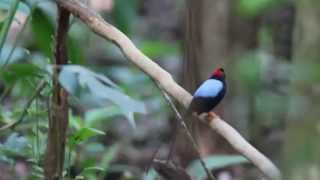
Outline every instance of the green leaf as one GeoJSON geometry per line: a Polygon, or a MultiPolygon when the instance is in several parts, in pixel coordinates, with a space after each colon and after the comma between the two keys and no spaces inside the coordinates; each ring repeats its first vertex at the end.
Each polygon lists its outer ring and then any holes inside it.
{"type": "Polygon", "coordinates": [[[104,170],[104,168],[97,166],[93,166],[85,168],[84,168],[83,172],[84,170],[84,173],[90,171],[90,172],[95,171],[93,172],[99,171],[103,172],[104,170]]]}
{"type": "Polygon", "coordinates": [[[32,18],[31,22],[33,35],[36,45],[46,56],[51,58],[52,56],[52,51],[54,32],[54,25],[47,14],[40,8],[36,8],[33,12],[32,14],[32,18]]]}
{"type": "Polygon", "coordinates": [[[121,91],[116,84],[115,84],[110,80],[104,76],[95,73],[84,68],[80,66],[74,65],[63,66],[59,76],[59,81],[64,88],[69,92],[75,96],[80,88],[87,88],[94,99],[98,102],[109,100],[120,108],[121,112],[126,116],[130,123],[135,129],[134,115],[132,114],[136,112],[141,113],[145,113],[146,111],[144,104],[141,102],[133,99],[128,96],[121,91]]]}
{"type": "MultiPolygon", "coordinates": [[[[242,156],[236,155],[214,155],[212,156],[211,156],[204,158],[204,161],[208,168],[212,170],[214,170],[222,168],[229,166],[236,165],[242,163],[248,163],[248,160],[242,156]]],[[[195,176],[197,180],[201,180],[205,178],[206,176],[206,174],[201,165],[200,161],[198,160],[195,161],[194,160],[188,168],[188,172],[192,175],[195,176]]]]}
{"type": "Polygon", "coordinates": [[[11,84],[16,82],[16,81],[25,79],[31,77],[37,77],[41,76],[42,70],[40,69],[36,66],[32,64],[15,64],[11,65],[5,69],[0,69],[0,74],[2,78],[6,83],[11,84]]]}
{"type": "Polygon", "coordinates": [[[67,42],[67,46],[68,54],[69,58],[73,65],[74,64],[84,64],[84,56],[82,48],[84,47],[80,46],[79,45],[77,42],[79,40],[75,39],[77,38],[69,37],[67,42]]]}
{"type": "MultiPolygon", "coordinates": [[[[78,79],[79,85],[84,86],[85,86],[87,81],[86,77],[92,77],[101,82],[102,84],[110,86],[114,88],[118,88],[118,86],[109,79],[108,78],[104,76],[93,72],[88,69],[78,65],[67,65],[63,66],[60,74],[63,73],[68,73],[68,75],[75,74],[78,79]],[[80,79],[83,77],[85,79],[80,79]]],[[[61,82],[63,82],[63,80],[64,76],[62,75],[59,76],[63,76],[63,77],[59,77],[61,82]]]]}
{"type": "Polygon", "coordinates": [[[72,135],[69,140],[69,144],[71,148],[72,149],[75,145],[83,142],[87,140],[92,137],[99,135],[105,135],[105,133],[104,132],[97,129],[87,127],[83,127],[85,128],[82,128],[73,134],[72,135]]]}
{"type": "Polygon", "coordinates": [[[135,128],[135,124],[134,119],[133,112],[136,112],[145,113],[145,107],[143,103],[132,99],[118,90],[105,86],[99,82],[95,80],[88,77],[87,76],[88,80],[87,83],[89,90],[93,93],[99,98],[101,98],[109,100],[118,106],[119,106],[124,115],[126,116],[130,124],[135,128]]]}

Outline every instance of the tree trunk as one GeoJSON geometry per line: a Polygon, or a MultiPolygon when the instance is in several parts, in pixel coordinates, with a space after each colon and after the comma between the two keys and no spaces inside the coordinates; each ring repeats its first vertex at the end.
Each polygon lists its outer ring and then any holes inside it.
{"type": "Polygon", "coordinates": [[[69,21],[69,12],[62,8],[58,6],[58,25],[55,38],[56,39],[54,57],[55,55],[55,66],[53,72],[53,95],[51,101],[51,107],[49,117],[49,121],[48,142],[45,155],[44,166],[44,170],[46,179],[51,180],[58,180],[63,179],[63,169],[65,149],[66,133],[68,125],[68,107],[67,92],[61,86],[58,81],[59,71],[59,66],[62,65],[67,64],[67,60],[66,41],[68,29],[69,21]]]}

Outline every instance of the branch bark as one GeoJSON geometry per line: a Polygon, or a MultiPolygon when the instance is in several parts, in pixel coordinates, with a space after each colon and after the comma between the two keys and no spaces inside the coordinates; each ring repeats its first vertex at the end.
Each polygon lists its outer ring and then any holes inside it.
{"type": "Polygon", "coordinates": [[[55,39],[55,49],[54,53],[56,66],[53,73],[53,86],[54,90],[51,103],[51,113],[49,113],[49,123],[48,138],[48,142],[45,155],[44,166],[44,170],[45,176],[47,180],[58,180],[63,179],[63,174],[62,176],[63,169],[65,149],[66,133],[68,125],[68,101],[67,99],[68,95],[66,91],[61,86],[58,81],[59,70],[58,66],[62,65],[67,64],[67,56],[66,43],[69,21],[70,12],[60,6],[58,6],[58,24],[55,39]]]}
{"type": "MultiPolygon", "coordinates": [[[[56,0],[58,4],[65,8],[78,18],[84,23],[94,32],[105,39],[111,41],[118,46],[126,57],[138,67],[155,81],[157,82],[159,86],[182,105],[187,109],[193,97],[184,89],[175,82],[170,74],[141,52],[126,35],[110,24],[105,21],[102,17],[78,1],[74,0],[56,0]]],[[[253,163],[256,167],[260,169],[263,174],[270,179],[281,179],[281,174],[277,167],[266,157],[251,145],[233,128],[219,117],[215,113],[212,119],[207,119],[202,117],[198,117],[228,141],[235,149],[253,163]]]]}

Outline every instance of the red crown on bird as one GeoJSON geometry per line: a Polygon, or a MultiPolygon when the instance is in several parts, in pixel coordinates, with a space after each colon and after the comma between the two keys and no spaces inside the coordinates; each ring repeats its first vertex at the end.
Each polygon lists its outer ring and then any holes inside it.
{"type": "Polygon", "coordinates": [[[224,75],[224,69],[222,68],[218,68],[214,70],[212,74],[212,76],[219,77],[225,76],[224,75]]]}

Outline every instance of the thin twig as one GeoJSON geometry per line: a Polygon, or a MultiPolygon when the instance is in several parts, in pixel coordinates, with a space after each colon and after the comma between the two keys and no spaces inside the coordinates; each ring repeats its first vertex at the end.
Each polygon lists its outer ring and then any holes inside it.
{"type": "Polygon", "coordinates": [[[42,80],[39,84],[35,90],[33,94],[28,100],[23,109],[23,111],[21,115],[18,120],[6,125],[5,125],[0,128],[0,132],[1,131],[11,128],[9,129],[14,129],[16,126],[17,125],[22,122],[25,116],[27,115],[28,111],[29,108],[34,100],[41,92],[45,87],[47,84],[48,83],[44,80],[42,80]]]}
{"type": "Polygon", "coordinates": [[[13,21],[15,15],[18,8],[18,7],[20,0],[15,0],[13,1],[12,1],[8,16],[2,27],[2,29],[0,33],[0,55],[1,55],[4,44],[6,40],[7,36],[10,26],[13,21]]]}
{"type": "Polygon", "coordinates": [[[17,47],[18,43],[21,38],[23,34],[23,32],[26,28],[26,27],[28,24],[32,16],[32,14],[36,7],[38,3],[35,3],[31,8],[29,7],[30,9],[30,13],[27,17],[21,28],[21,29],[16,37],[14,41],[11,49],[8,56],[7,57],[2,66],[3,66],[4,69],[9,63],[11,58],[17,47]]]}
{"type": "Polygon", "coordinates": [[[184,130],[187,136],[193,147],[197,152],[199,156],[199,158],[201,165],[205,171],[210,180],[216,180],[216,179],[212,174],[211,172],[206,165],[203,159],[199,150],[199,148],[194,138],[191,133],[191,132],[187,126],[180,113],[173,102],[171,98],[166,92],[164,89],[163,89],[157,84],[158,87],[161,91],[164,97],[171,108],[175,113],[177,117],[177,119],[180,124],[184,130]]]}

